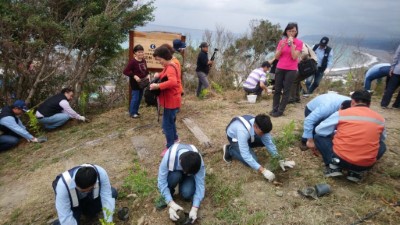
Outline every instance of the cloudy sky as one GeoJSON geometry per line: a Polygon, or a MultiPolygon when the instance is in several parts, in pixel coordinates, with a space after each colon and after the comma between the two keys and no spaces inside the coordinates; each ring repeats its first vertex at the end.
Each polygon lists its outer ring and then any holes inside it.
{"type": "Polygon", "coordinates": [[[155,21],[151,24],[173,26],[186,28],[203,29],[208,29],[213,30],[218,25],[236,33],[242,33],[248,30],[250,20],[255,19],[265,19],[274,23],[278,23],[284,28],[288,22],[297,22],[299,25],[299,36],[307,35],[320,34],[367,38],[370,37],[377,37],[400,38],[400,0],[364,0],[155,0],[155,5],[157,8],[155,12],[155,21]]]}

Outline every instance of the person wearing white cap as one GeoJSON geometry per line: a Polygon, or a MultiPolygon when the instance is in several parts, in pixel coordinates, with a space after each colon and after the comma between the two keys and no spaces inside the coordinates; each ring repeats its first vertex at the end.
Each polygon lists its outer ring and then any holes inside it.
{"type": "Polygon", "coordinates": [[[19,143],[21,136],[31,142],[38,142],[38,139],[36,138],[27,131],[25,126],[22,123],[19,117],[28,110],[26,105],[24,101],[20,100],[16,100],[13,105],[3,107],[0,112],[0,150],[7,150],[15,146],[19,143]]]}

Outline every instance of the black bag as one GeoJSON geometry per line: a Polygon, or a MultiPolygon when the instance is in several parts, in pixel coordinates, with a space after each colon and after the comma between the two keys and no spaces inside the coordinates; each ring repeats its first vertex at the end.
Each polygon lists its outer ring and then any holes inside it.
{"type": "Polygon", "coordinates": [[[139,83],[138,81],[138,85],[140,89],[143,89],[147,87],[148,85],[149,87],[150,82],[148,77],[141,79],[139,83]]]}
{"type": "Polygon", "coordinates": [[[148,107],[149,106],[157,106],[157,95],[155,95],[153,91],[150,90],[149,86],[147,86],[144,90],[144,99],[148,107]]]}
{"type": "Polygon", "coordinates": [[[306,76],[310,76],[314,74],[316,74],[317,70],[317,64],[314,59],[310,58],[309,59],[303,60],[298,64],[298,70],[299,74],[306,76]]]}
{"type": "Polygon", "coordinates": [[[314,59],[311,58],[311,54],[310,53],[311,49],[305,44],[306,47],[308,51],[308,59],[301,60],[298,65],[298,73],[301,75],[306,76],[310,76],[314,74],[316,74],[317,70],[318,70],[317,63],[314,59]]]}

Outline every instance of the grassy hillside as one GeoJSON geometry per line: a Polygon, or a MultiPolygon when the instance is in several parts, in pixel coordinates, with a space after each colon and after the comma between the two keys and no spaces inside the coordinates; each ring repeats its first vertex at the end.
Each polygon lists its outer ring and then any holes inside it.
{"type": "MultiPolygon", "coordinates": [[[[310,99],[303,99],[301,104],[289,105],[283,117],[273,118],[273,135],[281,153],[287,158],[296,161],[296,167],[287,171],[276,170],[277,182],[269,183],[258,173],[235,161],[228,165],[222,159],[222,145],[227,143],[225,132],[226,126],[232,117],[237,115],[266,113],[270,111],[272,103],[271,96],[264,96],[262,100],[254,104],[245,103],[243,92],[230,91],[204,100],[199,100],[191,95],[185,96],[177,122],[178,133],[182,142],[194,144],[203,152],[207,170],[206,183],[206,196],[200,207],[198,224],[350,224],[382,206],[383,211],[368,220],[368,224],[400,224],[400,207],[394,207],[389,204],[400,199],[400,160],[399,141],[400,123],[398,119],[399,111],[379,109],[377,102],[381,99],[375,97],[372,108],[385,116],[388,135],[387,145],[389,149],[361,184],[352,183],[343,178],[333,179],[324,177],[322,159],[313,155],[311,151],[299,151],[297,139],[301,135],[305,104],[310,99]],[[305,199],[297,194],[297,189],[325,182],[332,186],[332,193],[317,200],[305,199]],[[196,122],[212,142],[212,148],[204,149],[180,120],[185,117],[189,117],[196,122]]],[[[128,116],[126,107],[115,109],[91,118],[92,123],[79,123],[74,121],[60,129],[46,134],[49,141],[43,144],[23,143],[14,149],[0,153],[0,224],[45,224],[56,216],[54,204],[54,195],[51,184],[56,175],[76,165],[84,163],[92,163],[100,165],[106,169],[113,185],[119,190],[119,197],[116,208],[127,206],[130,211],[130,221],[125,223],[115,218],[115,224],[136,224],[139,219],[145,224],[173,224],[169,219],[167,210],[155,211],[154,204],[159,196],[156,184],[157,173],[165,140],[158,122],[155,109],[142,106],[140,119],[133,119],[128,116]],[[140,151],[146,156],[141,160],[137,154],[139,144],[143,147],[140,151]]],[[[270,156],[264,148],[257,148],[256,153],[261,164],[271,169],[270,156]]],[[[189,212],[191,203],[176,200],[189,212]]]]}

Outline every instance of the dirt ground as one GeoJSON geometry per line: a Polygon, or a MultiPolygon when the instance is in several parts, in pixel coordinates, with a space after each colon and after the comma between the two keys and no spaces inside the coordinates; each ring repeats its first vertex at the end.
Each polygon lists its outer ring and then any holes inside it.
{"type": "MultiPolygon", "coordinates": [[[[261,175],[237,162],[226,164],[222,159],[222,145],[226,143],[225,128],[231,118],[237,115],[267,113],[271,110],[271,96],[265,96],[255,104],[246,103],[242,92],[229,91],[220,96],[216,96],[203,100],[199,100],[193,96],[185,96],[181,111],[178,115],[177,126],[181,142],[195,144],[203,153],[207,171],[206,196],[199,209],[199,218],[197,224],[349,224],[380,208],[384,210],[364,223],[369,224],[400,224],[400,207],[392,207],[389,202],[399,201],[400,185],[400,153],[399,144],[400,122],[398,118],[400,111],[392,109],[383,110],[379,106],[379,98],[375,96],[372,108],[385,117],[388,136],[387,142],[388,150],[384,156],[360,184],[351,183],[344,178],[332,179],[323,177],[322,159],[315,156],[309,151],[302,152],[295,144],[283,153],[288,159],[296,161],[296,167],[285,172],[278,170],[276,173],[278,184],[268,183],[261,175]],[[297,189],[326,182],[332,186],[332,193],[317,200],[305,199],[297,194],[297,189]],[[211,140],[213,147],[206,149],[202,148],[196,139],[183,123],[181,119],[189,116],[211,140]]],[[[157,119],[155,109],[143,106],[139,109],[142,115],[140,119],[129,118],[126,107],[117,108],[100,115],[93,116],[90,123],[71,122],[61,129],[47,133],[49,141],[43,144],[23,143],[11,150],[0,153],[0,224],[45,224],[56,217],[54,202],[54,195],[51,184],[56,175],[76,165],[84,163],[92,163],[100,165],[106,169],[113,186],[120,190],[130,171],[134,171],[135,161],[148,173],[149,178],[156,178],[159,164],[161,160],[160,153],[163,148],[165,139],[157,119]],[[140,160],[130,138],[140,136],[146,144],[146,157],[140,160]]],[[[130,221],[123,222],[115,218],[115,224],[137,224],[139,219],[145,224],[173,224],[169,219],[167,210],[155,211],[154,200],[159,195],[155,191],[151,196],[144,198],[133,198],[124,197],[118,200],[116,208],[127,206],[130,210],[130,221]]],[[[301,132],[305,105],[310,98],[297,105],[288,105],[284,117],[272,118],[273,126],[272,136],[278,136],[284,127],[293,120],[296,125],[297,132],[301,132]]],[[[256,153],[262,165],[268,166],[269,155],[264,148],[257,148],[256,153]]],[[[186,210],[190,210],[190,203],[178,201],[186,210]]]]}

